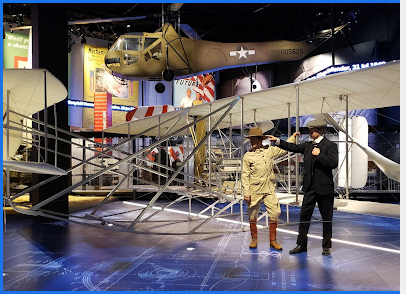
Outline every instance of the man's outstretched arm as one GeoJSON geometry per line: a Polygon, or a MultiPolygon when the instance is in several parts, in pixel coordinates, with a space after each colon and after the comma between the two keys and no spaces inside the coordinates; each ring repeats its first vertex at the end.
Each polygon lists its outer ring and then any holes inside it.
{"type": "MultiPolygon", "coordinates": [[[[277,146],[282,149],[292,152],[299,153],[304,153],[304,144],[300,144],[298,145],[281,140],[271,135],[268,136],[268,137],[270,141],[275,141],[277,146]]],[[[300,132],[296,132],[291,136],[300,136],[300,132]]]]}

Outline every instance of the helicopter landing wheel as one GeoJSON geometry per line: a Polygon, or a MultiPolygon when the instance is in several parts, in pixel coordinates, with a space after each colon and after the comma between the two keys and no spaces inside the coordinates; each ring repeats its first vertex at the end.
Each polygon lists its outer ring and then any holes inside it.
{"type": "Polygon", "coordinates": [[[174,72],[172,70],[168,69],[167,69],[163,71],[162,76],[165,81],[172,81],[174,78],[174,72]]]}
{"type": "Polygon", "coordinates": [[[155,87],[156,92],[160,94],[164,92],[165,90],[165,85],[162,83],[160,82],[156,84],[155,87]]]}

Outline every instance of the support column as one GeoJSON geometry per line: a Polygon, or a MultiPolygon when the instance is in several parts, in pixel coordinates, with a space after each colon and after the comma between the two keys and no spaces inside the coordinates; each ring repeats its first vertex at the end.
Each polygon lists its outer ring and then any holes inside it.
{"type": "MultiPolygon", "coordinates": [[[[186,154],[184,156],[185,159],[189,154],[189,137],[190,129],[189,127],[186,131],[187,134],[185,138],[186,140],[186,154]]],[[[190,183],[190,162],[188,162],[186,166],[186,186],[188,187],[190,183]]],[[[188,122],[189,124],[189,108],[187,111],[188,122]]]]}
{"type": "Polygon", "coordinates": [[[348,159],[349,153],[349,133],[348,135],[349,130],[349,126],[348,107],[348,95],[345,95],[346,107],[346,156],[345,154],[346,162],[346,194],[345,199],[349,199],[349,157],[348,159]]]}
{"type": "MultiPolygon", "coordinates": [[[[130,134],[130,122],[128,122],[127,129],[127,138],[129,139],[131,135],[130,134]]],[[[128,140],[127,147],[128,145],[127,149],[130,153],[130,148],[132,144],[132,143],[133,142],[129,141],[128,140]]],[[[131,169],[130,166],[130,164],[127,164],[127,173],[129,173],[131,169]]],[[[130,184],[130,178],[127,178],[127,188],[129,188],[130,184]]]]}
{"type": "Polygon", "coordinates": [[[230,120],[229,133],[229,157],[231,160],[232,156],[232,114],[228,115],[230,116],[230,120]]]}
{"type": "MultiPolygon", "coordinates": [[[[211,134],[208,138],[208,143],[209,147],[208,151],[209,155],[209,191],[211,191],[212,175],[212,169],[211,146],[211,134]]],[[[211,115],[208,118],[208,128],[211,129],[211,115]]],[[[209,113],[211,114],[212,110],[212,106],[210,103],[209,108],[209,113]]]]}
{"type": "Polygon", "coordinates": [[[241,120],[241,130],[240,139],[241,143],[240,154],[240,174],[241,192],[240,208],[241,225],[241,229],[242,231],[244,230],[243,221],[243,201],[244,196],[242,182],[243,162],[244,150],[243,146],[244,140],[244,97],[241,97],[241,106],[240,110],[241,120]]]}
{"type": "MultiPolygon", "coordinates": [[[[10,146],[10,116],[10,109],[9,104],[10,92],[11,91],[7,90],[7,122],[6,137],[7,135],[6,144],[6,149],[7,147],[6,154],[6,159],[9,160],[10,158],[10,154],[9,150],[10,146]]],[[[6,180],[7,178],[6,185],[6,192],[7,197],[11,197],[10,180],[10,170],[8,166],[7,165],[6,172],[6,180]]],[[[4,228],[5,233],[6,231],[6,227],[7,223],[6,218],[6,199],[3,199],[3,208],[4,228]]],[[[3,194],[4,192],[4,186],[3,188],[3,194]]],[[[4,172],[3,175],[4,177],[4,172]]]]}
{"type": "MultiPolygon", "coordinates": [[[[160,140],[161,136],[161,116],[159,116],[158,119],[158,137],[160,140]]],[[[161,145],[162,144],[158,145],[158,156],[157,163],[160,164],[161,164],[161,145]]],[[[161,176],[159,173],[158,178],[158,185],[161,185],[161,176]]],[[[159,165],[157,169],[160,173],[162,169],[159,165]]]]}
{"type": "MultiPolygon", "coordinates": [[[[295,159],[295,177],[296,195],[295,202],[298,203],[299,183],[299,156],[296,152],[295,159]]],[[[298,132],[299,132],[299,123],[300,125],[299,118],[299,88],[300,87],[296,86],[296,120],[295,131],[298,132]]],[[[298,144],[298,137],[296,137],[296,144],[298,144]]]]}
{"type": "Polygon", "coordinates": [[[240,111],[241,119],[241,130],[240,139],[241,143],[240,154],[240,166],[241,174],[240,172],[241,190],[241,195],[242,199],[244,197],[243,193],[242,182],[243,161],[244,151],[243,149],[244,137],[244,97],[241,97],[241,107],[240,111]]]}
{"type": "MultiPolygon", "coordinates": [[[[57,158],[58,146],[58,142],[59,141],[55,140],[55,155],[54,153],[55,161],[55,166],[57,166],[57,158]]],[[[56,129],[58,127],[57,122],[57,117],[56,104],[53,105],[53,106],[55,122],[55,127],[56,129]]],[[[55,136],[58,137],[58,131],[55,129],[55,136]]]]}
{"type": "MultiPolygon", "coordinates": [[[[35,3],[31,5],[32,36],[33,44],[33,68],[42,68],[46,69],[62,82],[68,88],[68,50],[66,40],[67,40],[68,22],[66,4],[56,3],[35,3]],[[52,41],[50,44],[50,36],[52,36],[52,41]]],[[[66,176],[62,176],[55,180],[31,192],[30,196],[33,206],[49,198],[60,191],[71,186],[71,173],[66,176]]],[[[49,124],[53,125],[57,124],[60,129],[69,130],[68,119],[68,106],[65,99],[56,104],[56,111],[40,111],[38,118],[45,121],[49,124]]],[[[69,214],[68,193],[49,203],[42,208],[60,213],[69,214]]],[[[57,154],[57,166],[65,170],[71,167],[71,159],[57,154]]],[[[43,137],[38,144],[51,150],[55,150],[55,140],[52,139],[46,140],[43,137]]],[[[58,142],[58,151],[71,156],[71,144],[58,142]]],[[[42,158],[47,158],[49,164],[55,164],[55,157],[53,152],[46,153],[41,149],[42,158]]],[[[50,177],[47,175],[43,175],[33,174],[33,185],[34,185],[50,177]]],[[[33,162],[37,160],[38,153],[33,147],[32,158],[33,162]]],[[[59,131],[58,136],[67,140],[71,140],[69,136],[60,132],[59,131]]],[[[47,133],[54,135],[54,130],[48,128],[47,133]]],[[[40,220],[49,221],[55,221],[44,217],[40,220]]]]}
{"type": "MultiPolygon", "coordinates": [[[[288,173],[288,192],[290,195],[291,191],[291,160],[290,155],[291,157],[291,152],[288,152],[288,165],[287,169],[288,173]]],[[[289,102],[288,105],[288,139],[291,135],[291,117],[290,108],[291,104],[289,102]]]]}
{"type": "Polygon", "coordinates": [[[48,116],[47,93],[47,78],[45,69],[43,73],[44,77],[44,131],[45,137],[44,135],[45,151],[45,157],[44,159],[45,163],[48,163],[48,116]]]}

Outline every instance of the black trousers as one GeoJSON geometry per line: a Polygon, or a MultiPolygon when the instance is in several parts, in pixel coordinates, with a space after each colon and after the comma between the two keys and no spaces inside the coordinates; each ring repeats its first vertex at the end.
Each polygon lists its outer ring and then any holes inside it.
{"type": "Polygon", "coordinates": [[[307,247],[308,240],[307,235],[309,230],[310,222],[314,209],[316,202],[317,202],[320,213],[322,217],[323,223],[323,235],[322,248],[331,248],[332,246],[331,237],[332,239],[332,226],[333,212],[334,194],[322,195],[317,194],[313,188],[307,192],[304,195],[303,201],[300,214],[299,234],[297,240],[297,244],[302,246],[307,247]]]}

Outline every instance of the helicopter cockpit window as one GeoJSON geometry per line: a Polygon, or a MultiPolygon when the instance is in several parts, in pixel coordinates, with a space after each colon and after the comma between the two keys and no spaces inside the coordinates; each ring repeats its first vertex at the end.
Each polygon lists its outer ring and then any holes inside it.
{"type": "Polygon", "coordinates": [[[137,63],[138,59],[138,56],[133,54],[126,54],[128,53],[124,54],[124,60],[123,65],[131,65],[137,63]]]}
{"type": "Polygon", "coordinates": [[[159,39],[157,38],[147,38],[146,36],[145,40],[144,45],[145,50],[147,48],[157,40],[159,39]]]}
{"type": "Polygon", "coordinates": [[[147,61],[153,58],[159,61],[162,56],[162,49],[161,42],[157,42],[154,46],[153,44],[158,40],[160,40],[157,38],[145,38],[144,55],[145,61],[147,61]]]}
{"type": "Polygon", "coordinates": [[[142,47],[142,38],[124,38],[123,41],[123,45],[122,50],[126,50],[141,51],[142,47]]]}
{"type": "Polygon", "coordinates": [[[112,51],[116,51],[121,50],[121,46],[122,40],[120,37],[113,45],[109,50],[112,51]]]}

